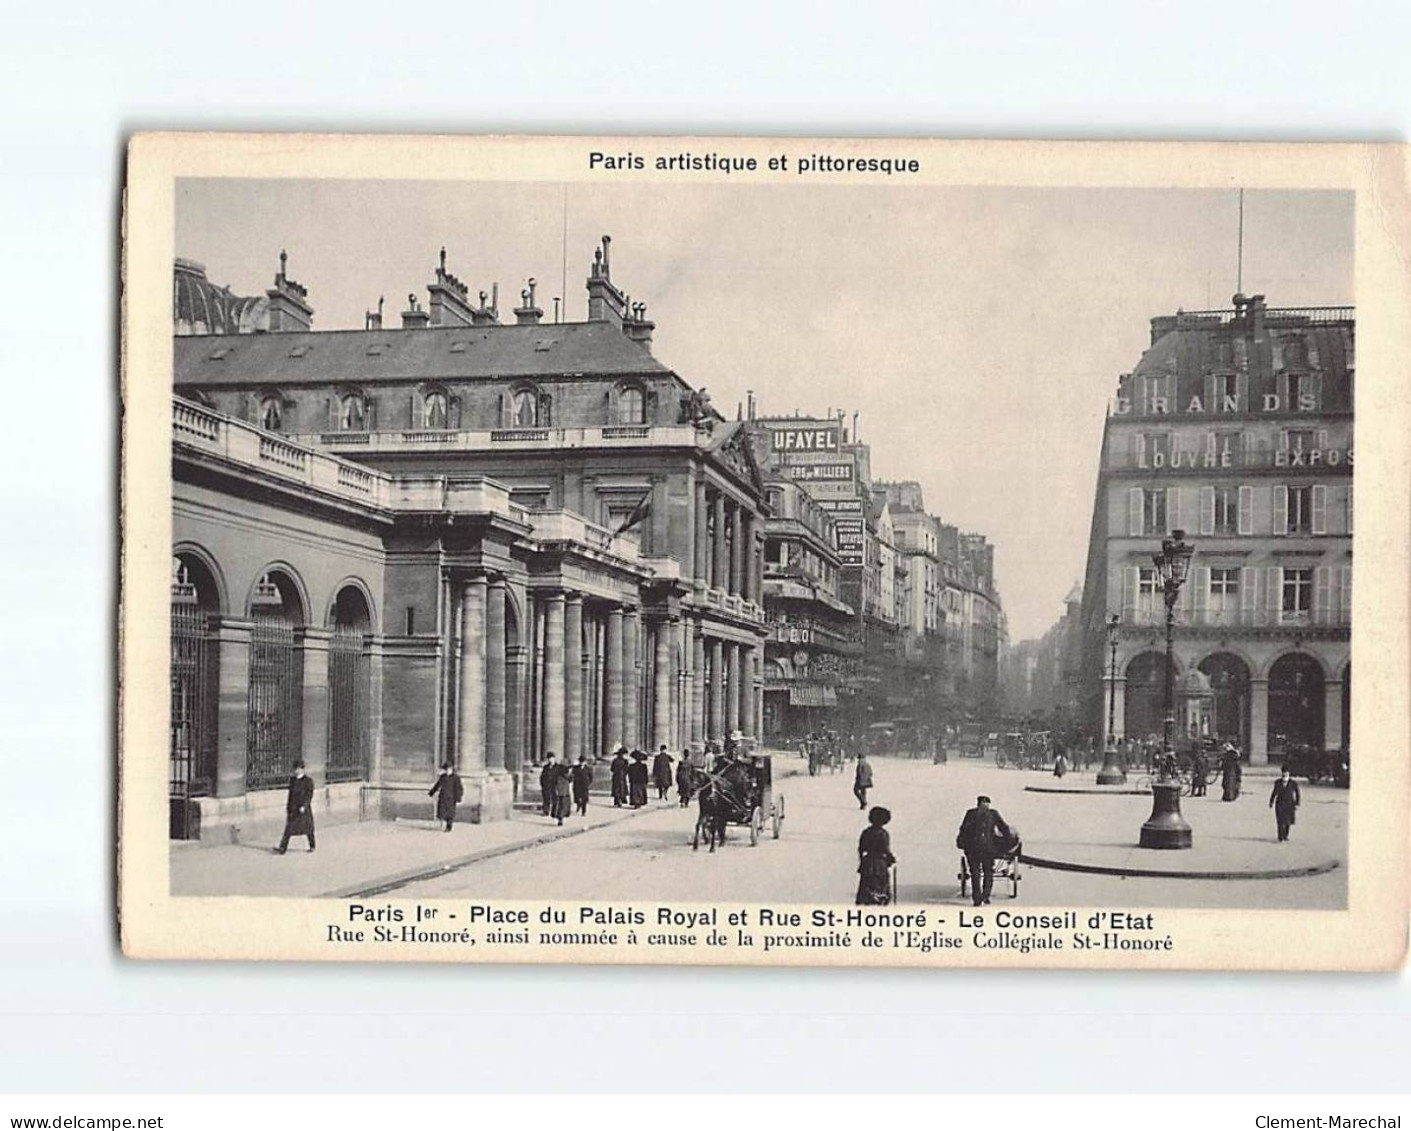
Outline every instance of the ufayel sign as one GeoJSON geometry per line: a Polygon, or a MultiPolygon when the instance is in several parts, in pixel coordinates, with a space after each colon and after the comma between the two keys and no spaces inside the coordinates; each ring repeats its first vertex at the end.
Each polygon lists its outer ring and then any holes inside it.
{"type": "Polygon", "coordinates": [[[841,437],[840,426],[836,423],[810,423],[797,425],[771,426],[771,446],[774,453],[782,455],[808,453],[838,454],[841,449],[841,437]]]}

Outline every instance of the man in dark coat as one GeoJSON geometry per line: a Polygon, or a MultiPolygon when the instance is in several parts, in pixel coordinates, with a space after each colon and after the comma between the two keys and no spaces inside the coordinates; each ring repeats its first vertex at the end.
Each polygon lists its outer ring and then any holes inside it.
{"type": "Polygon", "coordinates": [[[552,793],[551,816],[556,818],[558,825],[562,826],[565,818],[572,814],[572,783],[574,768],[566,762],[556,767],[551,787],[552,793]]]}
{"type": "Polygon", "coordinates": [[[593,768],[585,755],[581,755],[577,764],[573,767],[572,776],[572,784],[573,798],[578,815],[586,815],[590,794],[591,785],[593,778],[593,768]]]}
{"type": "Polygon", "coordinates": [[[437,819],[443,821],[446,833],[452,831],[457,806],[464,794],[462,779],[455,773],[453,763],[448,760],[444,764],[436,782],[429,792],[429,796],[437,796],[437,803],[436,807],[437,819]]]}
{"type": "Polygon", "coordinates": [[[873,787],[873,778],[871,766],[867,760],[864,752],[859,751],[855,772],[853,792],[859,803],[859,808],[865,810],[867,807],[867,791],[873,787]]]}
{"type": "Polygon", "coordinates": [[[631,805],[634,809],[647,805],[648,769],[645,753],[639,750],[633,750],[632,759],[627,771],[631,805]]]}
{"type": "Polygon", "coordinates": [[[552,810],[554,785],[557,779],[558,768],[555,752],[549,751],[540,773],[539,782],[541,790],[541,812],[546,816],[551,815],[552,810]]]}
{"type": "Polygon", "coordinates": [[[1296,810],[1302,802],[1298,784],[1292,778],[1289,770],[1286,765],[1282,770],[1281,777],[1275,782],[1268,805],[1275,811],[1279,842],[1288,841],[1290,829],[1295,822],[1296,810]]]}
{"type": "Polygon", "coordinates": [[[652,780],[658,792],[658,800],[666,800],[672,782],[672,766],[675,760],[669,753],[667,746],[663,744],[653,759],[652,772],[652,780]]]}
{"type": "Polygon", "coordinates": [[[628,796],[628,764],[625,747],[620,746],[615,753],[610,763],[611,783],[612,794],[614,807],[621,807],[626,803],[628,796]]]}
{"type": "Polygon", "coordinates": [[[315,828],[312,807],[314,788],[312,780],[306,776],[304,762],[296,761],[289,783],[286,807],[286,822],[280,844],[276,850],[278,854],[286,854],[290,837],[303,835],[307,837],[309,853],[315,850],[315,828]]]}
{"type": "Polygon", "coordinates": [[[1223,748],[1221,757],[1222,801],[1229,802],[1237,800],[1240,794],[1242,779],[1242,770],[1239,751],[1228,741],[1223,748]]]}
{"type": "Polygon", "coordinates": [[[680,807],[684,808],[689,806],[693,791],[694,775],[690,750],[683,752],[676,771],[676,780],[680,807]]]}
{"type": "Polygon", "coordinates": [[[995,858],[1009,851],[1012,832],[997,810],[992,809],[989,797],[982,795],[977,798],[976,807],[968,810],[963,819],[955,844],[965,855],[972,883],[972,900],[975,906],[990,902],[993,883],[995,858]]]}

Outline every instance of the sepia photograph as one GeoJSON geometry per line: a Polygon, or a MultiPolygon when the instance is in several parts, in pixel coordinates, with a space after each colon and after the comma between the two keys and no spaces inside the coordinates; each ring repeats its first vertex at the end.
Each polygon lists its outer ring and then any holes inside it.
{"type": "MultiPolygon", "coordinates": [[[[1079,921],[1029,908],[1123,908],[1068,946],[1123,951],[1154,947],[1152,909],[1343,911],[1350,905],[1356,194],[1338,189],[863,183],[638,183],[611,171],[585,181],[191,176],[173,180],[170,284],[170,685],[164,842],[170,898],[555,902],[897,907],[846,922],[911,929],[994,904],[999,931],[972,945],[1028,953],[1079,921]]],[[[727,169],[727,159],[665,144],[677,166],[727,169]]],[[[669,911],[659,926],[711,922],[669,911]]]]}

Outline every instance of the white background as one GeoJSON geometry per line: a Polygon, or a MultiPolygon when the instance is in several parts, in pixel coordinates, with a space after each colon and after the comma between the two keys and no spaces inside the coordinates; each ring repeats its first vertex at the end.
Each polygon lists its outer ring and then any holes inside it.
{"type": "Polygon", "coordinates": [[[480,132],[686,132],[889,135],[1404,140],[1411,99],[1405,76],[1411,21],[1405,3],[1073,3],[784,5],[712,3],[673,9],[638,3],[392,5],[0,3],[0,432],[0,1091],[696,1089],[727,1050],[728,1088],[815,1089],[1378,1091],[1403,1087],[1411,990],[1406,977],[1074,975],[156,965],[126,963],[116,950],[112,901],[118,183],[126,134],[146,127],[480,132]]]}

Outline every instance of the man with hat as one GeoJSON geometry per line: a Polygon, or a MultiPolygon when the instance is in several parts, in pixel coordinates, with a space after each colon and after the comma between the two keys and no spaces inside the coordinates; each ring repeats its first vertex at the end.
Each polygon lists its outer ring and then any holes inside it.
{"type": "Polygon", "coordinates": [[[1013,833],[996,809],[991,809],[991,798],[980,794],[975,808],[968,810],[963,819],[955,844],[964,853],[972,883],[972,899],[975,906],[989,903],[993,886],[995,858],[1009,851],[1013,833]]]}

